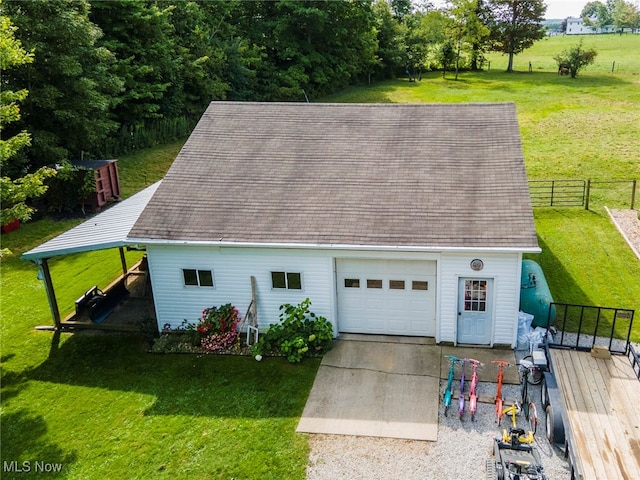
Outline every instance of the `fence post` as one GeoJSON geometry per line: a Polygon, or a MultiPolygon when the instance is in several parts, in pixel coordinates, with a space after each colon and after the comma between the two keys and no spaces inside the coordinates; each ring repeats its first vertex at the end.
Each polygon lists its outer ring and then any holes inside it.
{"type": "Polygon", "coordinates": [[[636,189],[637,185],[637,180],[635,179],[633,180],[632,181],[632,185],[631,204],[631,210],[634,210],[635,202],[636,189]]]}
{"type": "Polygon", "coordinates": [[[591,180],[589,179],[587,179],[586,187],[585,202],[585,210],[589,210],[589,206],[590,188],[591,180]]]}

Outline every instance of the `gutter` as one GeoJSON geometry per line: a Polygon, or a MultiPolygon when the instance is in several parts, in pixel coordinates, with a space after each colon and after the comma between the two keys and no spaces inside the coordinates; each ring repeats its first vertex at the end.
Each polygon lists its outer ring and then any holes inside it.
{"type": "Polygon", "coordinates": [[[367,245],[341,244],[297,243],[278,242],[274,243],[258,242],[208,241],[174,240],[166,240],[135,238],[126,238],[133,245],[182,246],[199,246],[235,248],[244,248],[248,247],[292,249],[313,249],[377,251],[436,252],[493,252],[526,253],[539,253],[543,250],[539,247],[517,247],[491,247],[487,246],[477,247],[428,246],[367,245]]]}

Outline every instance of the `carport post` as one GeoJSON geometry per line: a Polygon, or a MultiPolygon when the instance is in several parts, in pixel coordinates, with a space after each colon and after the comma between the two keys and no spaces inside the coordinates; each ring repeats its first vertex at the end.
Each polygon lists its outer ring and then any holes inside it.
{"type": "Polygon", "coordinates": [[[124,249],[123,247],[119,247],[120,256],[123,273],[123,275],[126,275],[128,270],[126,260],[124,249]]]}
{"type": "Polygon", "coordinates": [[[61,321],[60,314],[55,294],[49,269],[47,260],[48,259],[44,258],[39,261],[39,266],[43,274],[46,291],[49,304],[51,312],[55,325],[56,330],[60,331],[61,327],[61,321]]]}

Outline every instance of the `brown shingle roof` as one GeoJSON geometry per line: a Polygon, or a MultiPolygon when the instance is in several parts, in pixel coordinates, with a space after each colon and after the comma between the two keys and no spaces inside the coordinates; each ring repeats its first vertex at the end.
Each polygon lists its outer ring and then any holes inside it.
{"type": "Polygon", "coordinates": [[[317,104],[212,102],[128,237],[152,240],[197,241],[447,247],[518,247],[529,249],[538,247],[514,104],[317,104]]]}

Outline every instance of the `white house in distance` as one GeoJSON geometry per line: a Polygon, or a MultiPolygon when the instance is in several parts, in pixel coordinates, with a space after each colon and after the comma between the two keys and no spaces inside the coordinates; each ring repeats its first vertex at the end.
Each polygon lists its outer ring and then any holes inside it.
{"type": "Polygon", "coordinates": [[[597,29],[590,25],[586,25],[581,17],[576,18],[572,17],[567,17],[566,22],[567,20],[566,33],[568,35],[601,34],[608,33],[614,33],[616,32],[613,25],[608,25],[603,28],[597,28],[597,29]]]}
{"type": "Polygon", "coordinates": [[[178,327],[184,319],[195,322],[204,308],[231,302],[243,312],[251,300],[251,276],[256,278],[258,320],[261,327],[277,322],[281,303],[296,304],[308,297],[312,303],[311,310],[333,322],[336,336],[343,332],[434,337],[440,343],[516,346],[522,254],[539,252],[514,104],[341,104],[212,102],[129,233],[126,242],[146,247],[158,327],[178,327]]]}

